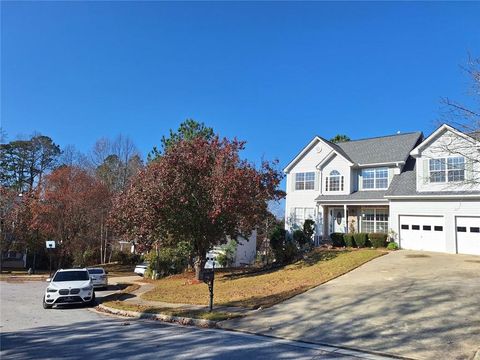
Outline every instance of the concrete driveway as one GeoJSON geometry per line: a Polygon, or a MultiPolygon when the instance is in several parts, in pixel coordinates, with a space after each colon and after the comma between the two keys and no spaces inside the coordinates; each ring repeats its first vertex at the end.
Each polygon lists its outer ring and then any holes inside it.
{"type": "Polygon", "coordinates": [[[280,304],[244,318],[223,322],[221,327],[322,344],[337,345],[418,359],[471,359],[480,345],[480,256],[453,255],[425,252],[397,251],[374,260],[347,274],[280,304]]]}

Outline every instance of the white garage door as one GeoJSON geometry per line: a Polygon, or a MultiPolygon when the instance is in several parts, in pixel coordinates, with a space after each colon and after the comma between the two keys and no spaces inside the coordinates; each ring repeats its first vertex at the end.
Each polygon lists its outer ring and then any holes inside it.
{"type": "Polygon", "coordinates": [[[400,247],[404,249],[446,252],[446,242],[444,218],[440,216],[402,216],[400,218],[400,247]]]}
{"type": "Polygon", "coordinates": [[[458,254],[467,254],[480,255],[480,217],[469,217],[463,216],[456,218],[456,227],[457,249],[458,254]]]}

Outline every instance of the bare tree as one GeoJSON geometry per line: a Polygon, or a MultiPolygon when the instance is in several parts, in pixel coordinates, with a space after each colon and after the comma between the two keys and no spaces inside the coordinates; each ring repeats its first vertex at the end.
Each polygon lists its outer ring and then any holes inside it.
{"type": "MultiPolygon", "coordinates": [[[[475,187],[480,183],[480,58],[475,58],[469,57],[467,65],[462,67],[462,69],[468,77],[471,83],[467,93],[470,97],[471,101],[464,103],[446,97],[441,100],[443,107],[441,122],[446,123],[466,134],[466,136],[460,136],[452,134],[448,134],[442,137],[442,141],[437,142],[435,150],[454,156],[464,157],[464,169],[467,173],[464,179],[465,183],[475,187]]],[[[447,168],[452,165],[446,164],[442,164],[447,168]]]]}

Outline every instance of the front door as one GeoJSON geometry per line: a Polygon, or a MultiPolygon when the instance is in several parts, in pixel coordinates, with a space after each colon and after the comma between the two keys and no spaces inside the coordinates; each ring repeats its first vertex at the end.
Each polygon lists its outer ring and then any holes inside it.
{"type": "Polygon", "coordinates": [[[342,208],[334,208],[330,210],[330,228],[331,232],[335,232],[344,233],[345,231],[345,218],[344,209],[342,208]]]}

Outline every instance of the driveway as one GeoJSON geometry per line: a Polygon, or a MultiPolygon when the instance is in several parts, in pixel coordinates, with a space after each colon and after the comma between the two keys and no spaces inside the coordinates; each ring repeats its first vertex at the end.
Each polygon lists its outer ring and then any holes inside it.
{"type": "Polygon", "coordinates": [[[221,327],[322,344],[338,345],[419,359],[471,359],[480,345],[480,257],[409,251],[397,251],[376,259],[345,275],[273,307],[259,311],[255,315],[223,322],[221,327]]]}

